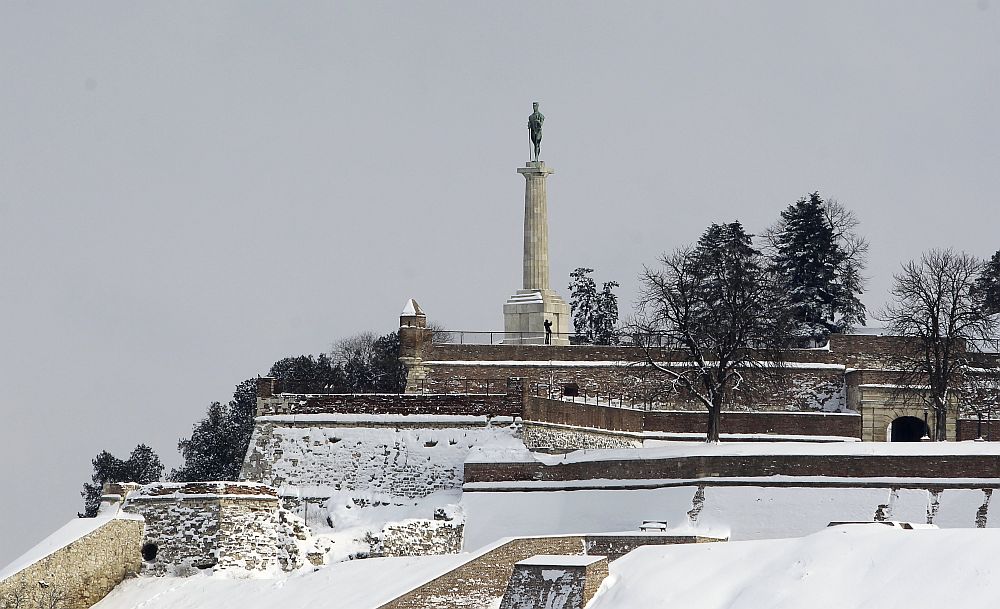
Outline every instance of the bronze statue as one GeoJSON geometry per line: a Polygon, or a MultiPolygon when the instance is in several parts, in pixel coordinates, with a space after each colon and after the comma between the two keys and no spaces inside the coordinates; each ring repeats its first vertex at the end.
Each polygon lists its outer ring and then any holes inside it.
{"type": "Polygon", "coordinates": [[[533,101],[533,112],[528,119],[528,124],[530,139],[533,145],[534,155],[534,160],[538,162],[540,151],[540,144],[542,137],[542,126],[545,119],[544,115],[538,111],[539,103],[533,101]]]}

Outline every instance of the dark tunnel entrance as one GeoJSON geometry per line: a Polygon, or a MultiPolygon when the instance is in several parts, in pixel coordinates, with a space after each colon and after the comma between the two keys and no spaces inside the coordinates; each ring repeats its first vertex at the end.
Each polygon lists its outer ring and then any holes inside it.
{"type": "Polygon", "coordinates": [[[891,442],[919,442],[925,434],[926,428],[924,421],[919,418],[911,416],[905,416],[894,419],[891,424],[890,437],[891,442]]]}

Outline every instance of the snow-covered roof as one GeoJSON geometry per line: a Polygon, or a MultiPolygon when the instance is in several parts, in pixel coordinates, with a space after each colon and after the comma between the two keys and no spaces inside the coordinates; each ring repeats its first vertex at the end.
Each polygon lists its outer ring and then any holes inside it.
{"type": "Polygon", "coordinates": [[[424,314],[419,305],[415,300],[411,298],[406,303],[401,313],[402,316],[413,316],[424,315],[424,314]]]}

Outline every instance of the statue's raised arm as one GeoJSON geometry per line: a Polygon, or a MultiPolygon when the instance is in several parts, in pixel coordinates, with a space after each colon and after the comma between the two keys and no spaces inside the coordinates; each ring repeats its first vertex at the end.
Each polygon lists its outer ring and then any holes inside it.
{"type": "Polygon", "coordinates": [[[528,124],[530,140],[533,145],[534,160],[538,162],[540,153],[540,145],[542,137],[542,126],[545,119],[544,115],[538,110],[539,102],[533,102],[533,112],[528,119],[528,124]]]}

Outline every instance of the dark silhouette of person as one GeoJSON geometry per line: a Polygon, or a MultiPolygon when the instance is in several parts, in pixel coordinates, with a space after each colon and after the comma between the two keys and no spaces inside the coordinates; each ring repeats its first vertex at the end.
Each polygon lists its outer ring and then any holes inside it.
{"type": "Polygon", "coordinates": [[[545,336],[545,344],[551,344],[552,326],[552,322],[546,319],[544,322],[545,336]]]}

